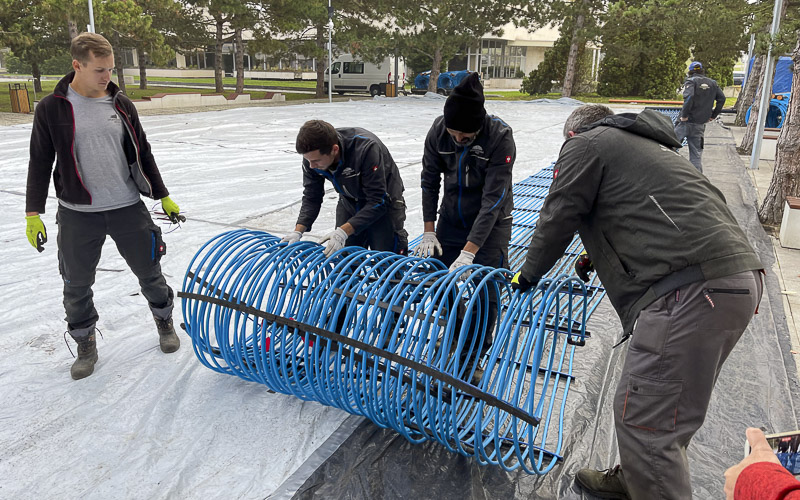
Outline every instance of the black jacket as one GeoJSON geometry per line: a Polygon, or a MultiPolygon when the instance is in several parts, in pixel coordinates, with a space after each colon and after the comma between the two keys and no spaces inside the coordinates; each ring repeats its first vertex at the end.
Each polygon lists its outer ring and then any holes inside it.
{"type": "Polygon", "coordinates": [[[401,231],[405,217],[405,207],[403,197],[404,186],[397,167],[386,146],[372,133],[362,128],[336,128],[339,138],[340,160],[333,171],[327,171],[311,168],[306,160],[302,162],[304,191],[300,212],[297,223],[310,230],[320,211],[325,191],[325,179],[331,181],[340,198],[340,203],[349,203],[355,215],[347,221],[353,226],[356,235],[365,230],[389,210],[396,230],[401,231]]]}
{"type": "Polygon", "coordinates": [[[522,272],[527,279],[543,276],[563,254],[577,230],[626,332],[631,331],[640,311],[659,297],[679,286],[695,281],[712,279],[763,267],[759,259],[729,209],[721,192],[673,149],[679,146],[669,118],[656,111],[646,110],[638,114],[628,113],[610,116],[582,130],[563,144],[555,169],[550,192],[544,203],[522,272]]]}
{"type": "Polygon", "coordinates": [[[498,117],[486,115],[483,126],[472,144],[465,147],[457,146],[447,131],[442,117],[437,118],[429,131],[425,142],[421,178],[423,217],[425,222],[436,222],[442,174],[444,177],[444,190],[439,211],[439,225],[446,224],[454,227],[455,231],[445,231],[451,234],[460,232],[467,237],[461,241],[442,241],[443,244],[464,245],[468,240],[481,247],[500,247],[509,245],[507,237],[501,237],[498,226],[502,224],[509,225],[513,206],[512,183],[512,170],[516,154],[516,150],[511,128],[498,117]]]}
{"type": "MultiPolygon", "coordinates": [[[[44,213],[50,177],[52,171],[57,197],[69,203],[87,205],[92,204],[92,197],[81,180],[76,159],[73,153],[75,132],[74,115],[71,103],[66,98],[68,86],[75,76],[73,71],[59,81],[53,93],[42,99],[36,107],[30,145],[30,157],[27,181],[26,200],[26,212],[44,213]],[[53,168],[54,158],[56,162],[55,172],[53,168]]],[[[107,86],[117,113],[120,117],[126,132],[123,146],[132,177],[141,194],[156,199],[162,199],[170,194],[164,185],[133,103],[119,91],[119,87],[111,82],[107,86]]]]}
{"type": "Polygon", "coordinates": [[[689,122],[703,124],[717,117],[720,113],[726,101],[724,94],[717,84],[715,80],[701,75],[692,75],[685,80],[683,88],[684,105],[680,113],[680,117],[687,117],[689,122]],[[714,105],[716,100],[716,108],[714,105]]]}

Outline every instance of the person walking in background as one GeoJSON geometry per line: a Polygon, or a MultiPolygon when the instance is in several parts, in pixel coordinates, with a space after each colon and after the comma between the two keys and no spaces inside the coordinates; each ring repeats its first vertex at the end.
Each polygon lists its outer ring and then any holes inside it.
{"type": "Polygon", "coordinates": [[[73,39],[71,46],[73,71],[60,80],[52,94],[42,99],[36,108],[31,138],[26,197],[26,232],[29,242],[41,252],[47,240],[47,232],[42,220],[52,171],[58,201],[56,220],[59,227],[57,240],[59,268],[64,284],[63,295],[69,334],[77,344],[77,358],[71,368],[71,377],[77,380],[91,375],[98,359],[95,336],[98,314],[94,306],[92,286],[106,235],[112,236],[120,253],[136,276],[155,320],[162,352],[171,353],[179,349],[180,342],[172,326],[173,294],[161,271],[160,260],[166,249],[161,237],[161,230],[154,223],[140,195],[160,200],[165,213],[176,222],[179,216],[179,207],[171,200],[162,180],[134,105],[111,80],[115,57],[110,43],[99,34],[83,33],[73,39]]]}
{"type": "Polygon", "coordinates": [[[294,230],[280,241],[291,244],[300,240],[304,232],[309,231],[319,215],[325,191],[325,179],[329,180],[339,195],[339,200],[336,210],[336,228],[324,237],[320,243],[326,243],[324,254],[329,256],[346,246],[359,246],[381,251],[390,251],[403,255],[407,254],[408,242],[407,233],[404,228],[405,216],[404,187],[397,167],[387,148],[373,133],[361,128],[335,128],[324,120],[310,120],[301,127],[296,140],[296,151],[304,157],[302,165],[304,190],[300,213],[294,230]]]}
{"type": "Polygon", "coordinates": [[[682,144],[685,138],[688,146],[690,162],[696,167],[698,171],[702,172],[702,154],[704,147],[704,138],[705,124],[714,119],[719,115],[727,99],[715,80],[705,76],[703,67],[700,62],[696,61],[690,64],[687,78],[684,83],[682,92],[684,99],[684,103],[674,127],[678,142],[682,144]]]}

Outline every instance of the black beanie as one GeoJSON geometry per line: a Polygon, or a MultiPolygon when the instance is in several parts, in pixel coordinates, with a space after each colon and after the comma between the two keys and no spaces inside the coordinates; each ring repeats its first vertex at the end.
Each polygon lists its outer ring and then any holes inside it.
{"type": "Polygon", "coordinates": [[[477,72],[473,72],[461,81],[454,89],[446,101],[443,111],[445,126],[456,131],[468,133],[477,132],[482,126],[485,114],[483,89],[477,72]]]}

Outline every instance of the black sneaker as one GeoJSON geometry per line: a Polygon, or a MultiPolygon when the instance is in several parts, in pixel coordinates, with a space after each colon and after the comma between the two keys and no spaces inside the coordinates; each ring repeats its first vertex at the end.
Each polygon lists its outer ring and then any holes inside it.
{"type": "Polygon", "coordinates": [[[584,491],[597,497],[607,499],[630,500],[623,472],[620,466],[618,465],[612,468],[600,471],[589,469],[582,469],[577,472],[575,479],[576,481],[584,491]]]}
{"type": "Polygon", "coordinates": [[[180,341],[174,330],[173,323],[171,318],[166,319],[154,318],[158,329],[160,347],[163,353],[171,353],[177,351],[180,346],[180,341]]]}

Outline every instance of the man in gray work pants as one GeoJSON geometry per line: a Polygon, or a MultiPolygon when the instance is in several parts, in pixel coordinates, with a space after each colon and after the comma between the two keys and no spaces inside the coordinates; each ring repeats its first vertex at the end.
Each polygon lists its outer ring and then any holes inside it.
{"type": "Polygon", "coordinates": [[[511,286],[524,290],[535,285],[564,253],[577,231],[588,254],[575,262],[578,275],[588,281],[588,271],[595,269],[622,323],[624,338],[631,338],[613,405],[621,465],[602,471],[581,469],[575,478],[583,490],[601,498],[690,500],[692,493],[686,451],[693,435],[703,424],[715,383],[723,364],[754,314],[763,292],[759,271],[764,267],[727,206],[722,193],[675,150],[679,144],[668,117],[652,110],[616,115],[605,106],[589,105],[577,108],[565,122],[565,141],[554,169],[554,180],[543,206],[524,266],[511,286]]]}

